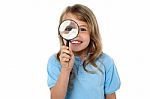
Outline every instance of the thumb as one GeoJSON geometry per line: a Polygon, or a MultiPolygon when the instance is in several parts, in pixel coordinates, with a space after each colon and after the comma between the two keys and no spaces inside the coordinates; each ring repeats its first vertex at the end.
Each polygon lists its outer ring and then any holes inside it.
{"type": "Polygon", "coordinates": [[[71,53],[71,57],[75,56],[74,55],[74,54],[70,46],[69,45],[69,50],[71,53]]]}

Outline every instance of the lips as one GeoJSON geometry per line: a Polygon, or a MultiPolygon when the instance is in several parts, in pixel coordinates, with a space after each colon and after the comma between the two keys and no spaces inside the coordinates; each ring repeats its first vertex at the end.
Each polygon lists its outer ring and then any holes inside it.
{"type": "Polygon", "coordinates": [[[71,40],[71,42],[70,40],[71,44],[81,44],[83,42],[79,40],[71,40]]]}

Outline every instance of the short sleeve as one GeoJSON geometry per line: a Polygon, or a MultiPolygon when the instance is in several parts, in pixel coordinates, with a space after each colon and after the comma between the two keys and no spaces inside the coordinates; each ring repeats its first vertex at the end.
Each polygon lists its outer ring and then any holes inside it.
{"type": "Polygon", "coordinates": [[[55,86],[56,83],[59,75],[60,73],[60,68],[61,70],[60,64],[57,58],[56,59],[56,55],[54,55],[50,57],[48,61],[47,68],[47,72],[48,76],[47,81],[48,87],[51,88],[54,86],[55,86]]]}
{"type": "Polygon", "coordinates": [[[109,61],[107,61],[105,73],[105,81],[104,88],[105,94],[110,94],[114,92],[120,88],[120,83],[121,85],[119,76],[117,70],[117,69],[114,62],[112,58],[110,58],[109,61]]]}

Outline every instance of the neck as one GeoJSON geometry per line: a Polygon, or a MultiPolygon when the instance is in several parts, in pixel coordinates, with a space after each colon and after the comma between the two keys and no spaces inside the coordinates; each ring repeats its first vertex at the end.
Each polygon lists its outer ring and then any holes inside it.
{"type": "Polygon", "coordinates": [[[83,51],[74,52],[75,57],[76,56],[79,56],[83,62],[86,58],[87,56],[87,51],[85,50],[81,50],[83,51]]]}

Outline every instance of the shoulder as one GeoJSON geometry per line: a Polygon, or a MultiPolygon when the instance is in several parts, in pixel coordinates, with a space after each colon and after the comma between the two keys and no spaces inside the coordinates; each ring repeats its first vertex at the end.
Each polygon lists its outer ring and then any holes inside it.
{"type": "Polygon", "coordinates": [[[109,55],[105,53],[102,53],[97,59],[97,61],[101,61],[105,63],[112,63],[113,62],[113,58],[109,55]]]}
{"type": "Polygon", "coordinates": [[[53,54],[49,57],[48,62],[57,62],[58,61],[57,56],[57,54],[53,54]]]}
{"type": "Polygon", "coordinates": [[[47,66],[48,64],[48,67],[60,66],[60,63],[58,59],[57,58],[57,54],[53,54],[49,57],[48,61],[47,66]]]}
{"type": "Polygon", "coordinates": [[[114,65],[114,61],[112,57],[109,55],[105,53],[103,53],[97,58],[97,62],[101,62],[104,66],[106,69],[112,67],[110,66],[114,65]]]}

